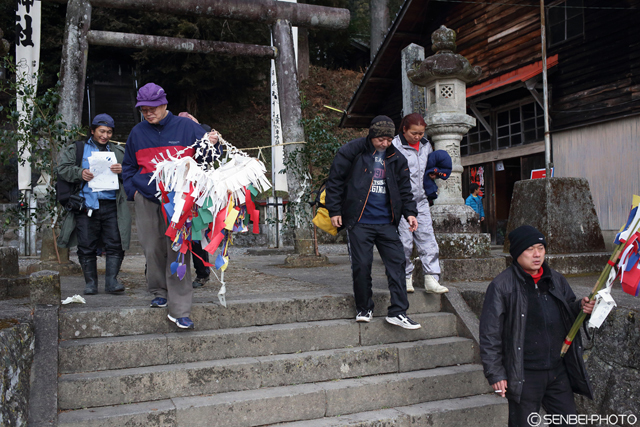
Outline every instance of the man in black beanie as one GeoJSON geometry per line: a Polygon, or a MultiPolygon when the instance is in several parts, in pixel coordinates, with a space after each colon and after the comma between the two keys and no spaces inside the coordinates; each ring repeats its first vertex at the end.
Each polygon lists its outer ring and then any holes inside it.
{"type": "Polygon", "coordinates": [[[357,313],[356,322],[371,322],[374,306],[372,295],[371,269],[373,260],[373,245],[375,244],[385,265],[390,293],[390,304],[386,321],[406,329],[417,329],[422,327],[405,315],[409,305],[406,291],[405,258],[402,244],[397,229],[402,215],[406,218],[412,233],[417,227],[417,207],[412,194],[407,160],[391,143],[395,133],[395,125],[388,116],[376,116],[371,123],[368,136],[350,141],[339,150],[334,159],[326,186],[326,205],[334,227],[347,229],[348,246],[352,268],[353,286],[357,313]]]}
{"type": "MultiPolygon", "coordinates": [[[[540,424],[541,418],[539,412],[542,404],[547,414],[571,415],[576,413],[573,392],[592,398],[592,391],[583,362],[581,336],[577,335],[564,358],[560,356],[564,339],[580,311],[590,314],[595,304],[586,297],[578,301],[567,281],[561,274],[550,268],[545,261],[546,243],[544,235],[532,226],[523,225],[509,233],[510,253],[513,259],[512,265],[495,278],[487,289],[480,321],[480,351],[485,376],[495,392],[508,399],[509,407],[509,427],[527,427],[540,424]]],[[[569,417],[560,417],[562,425],[575,425],[569,417]]]]}

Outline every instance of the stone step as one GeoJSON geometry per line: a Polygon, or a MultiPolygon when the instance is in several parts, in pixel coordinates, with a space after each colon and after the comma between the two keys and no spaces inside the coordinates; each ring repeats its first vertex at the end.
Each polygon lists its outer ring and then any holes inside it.
{"type": "MultiPolygon", "coordinates": [[[[198,331],[241,327],[335,319],[355,319],[355,305],[353,296],[343,294],[318,296],[227,301],[227,308],[216,303],[194,304],[191,315],[198,331]]],[[[83,338],[138,335],[175,332],[179,330],[176,325],[167,321],[167,309],[152,309],[147,306],[126,308],[120,307],[87,308],[62,306],[60,313],[60,339],[65,340],[83,338]]],[[[409,295],[409,314],[438,312],[441,307],[441,296],[418,291],[409,295]]],[[[374,292],[373,298],[375,305],[374,316],[385,316],[389,302],[389,292],[374,292]]]]}
{"type": "Polygon", "coordinates": [[[114,405],[182,397],[334,380],[408,371],[429,369],[437,367],[471,363],[474,356],[473,341],[464,338],[448,337],[406,343],[359,347],[250,358],[220,360],[75,374],[61,375],[58,385],[58,406],[62,410],[114,405]]]}
{"type": "Polygon", "coordinates": [[[339,416],[446,399],[452,399],[487,393],[491,390],[485,379],[480,365],[461,365],[455,366],[361,378],[217,394],[209,396],[183,397],[150,402],[79,410],[60,413],[58,419],[59,426],[168,426],[207,426],[244,427],[339,416]]]}
{"type": "Polygon", "coordinates": [[[382,317],[374,318],[371,323],[357,323],[353,320],[331,320],[200,331],[186,331],[175,333],[84,339],[61,341],[59,349],[59,373],[74,373],[182,363],[243,357],[251,357],[372,345],[429,339],[456,335],[456,317],[452,314],[439,312],[412,315],[413,319],[424,325],[420,330],[407,330],[388,324],[382,317]]]}
{"type": "Polygon", "coordinates": [[[324,418],[313,420],[277,424],[278,427],[375,427],[441,427],[462,426],[485,427],[506,427],[508,423],[508,403],[505,399],[489,394],[473,396],[446,400],[434,401],[390,409],[386,409],[336,417],[324,418]]]}

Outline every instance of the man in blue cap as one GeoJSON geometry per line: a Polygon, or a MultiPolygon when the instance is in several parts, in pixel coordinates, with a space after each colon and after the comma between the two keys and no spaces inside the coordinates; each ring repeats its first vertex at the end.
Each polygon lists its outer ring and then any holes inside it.
{"type": "MultiPolygon", "coordinates": [[[[190,267],[186,272],[186,277],[182,280],[171,272],[171,264],[176,258],[176,254],[171,247],[171,240],[165,234],[167,227],[160,202],[156,196],[156,182],[149,182],[155,168],[154,159],[168,153],[172,155],[193,145],[196,140],[202,138],[206,132],[201,126],[188,118],[173,115],[167,108],[168,104],[164,89],[155,83],[148,83],[138,90],[136,106],[143,115],[145,120],[135,126],[128,137],[123,165],[123,173],[124,187],[129,200],[135,201],[137,224],[139,239],[146,257],[147,267],[146,275],[149,292],[155,296],[150,305],[155,308],[168,307],[168,319],[182,329],[193,329],[194,324],[190,317],[193,293],[190,267]]],[[[213,143],[217,143],[217,133],[209,132],[209,140],[213,143]]],[[[187,149],[183,155],[195,156],[195,149],[187,149]]],[[[190,265],[190,253],[185,255],[185,264],[190,265]]]]}
{"type": "Polygon", "coordinates": [[[98,284],[96,258],[96,252],[100,240],[106,253],[105,270],[105,292],[120,295],[124,290],[124,285],[116,280],[124,257],[124,251],[129,248],[131,223],[131,218],[121,178],[118,190],[95,190],[88,184],[95,178],[90,169],[89,159],[95,152],[112,152],[115,157],[115,163],[110,166],[110,170],[117,175],[122,174],[122,164],[125,149],[109,141],[115,126],[113,118],[107,114],[98,114],[93,119],[90,131],[91,135],[86,142],[78,142],[83,145],[81,160],[77,154],[77,142],[69,145],[60,153],[58,171],[59,178],[72,183],[78,183],[78,194],[81,198],[75,210],[69,210],[63,222],[58,242],[59,247],[72,247],[77,245],[77,254],[84,274],[86,287],[84,293],[90,295],[98,293],[98,284]]]}

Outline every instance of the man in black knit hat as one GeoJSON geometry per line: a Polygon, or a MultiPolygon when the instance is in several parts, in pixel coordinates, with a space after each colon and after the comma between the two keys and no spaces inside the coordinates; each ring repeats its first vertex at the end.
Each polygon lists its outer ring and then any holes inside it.
{"type": "MultiPolygon", "coordinates": [[[[542,418],[538,415],[542,404],[547,414],[570,415],[576,413],[573,392],[592,398],[592,392],[583,361],[581,338],[579,333],[564,358],[560,355],[564,339],[581,310],[588,314],[592,312],[594,304],[588,297],[578,300],[564,277],[545,263],[546,243],[544,235],[532,226],[524,225],[512,231],[509,236],[512,265],[495,278],[487,289],[480,321],[480,352],[485,376],[495,392],[509,400],[509,427],[539,425],[542,418]]],[[[561,421],[558,425],[574,425],[568,417],[560,417],[561,421]]]]}
{"type": "Polygon", "coordinates": [[[405,256],[397,229],[402,215],[406,218],[412,233],[417,227],[417,207],[412,194],[407,160],[391,143],[395,133],[395,125],[388,116],[376,116],[371,123],[368,136],[350,141],[338,151],[332,165],[326,187],[326,205],[333,225],[338,228],[346,228],[352,270],[353,284],[358,322],[370,322],[373,316],[371,270],[373,258],[373,245],[375,244],[385,265],[390,293],[390,304],[386,321],[409,330],[422,327],[405,315],[409,306],[405,278],[405,256]]]}

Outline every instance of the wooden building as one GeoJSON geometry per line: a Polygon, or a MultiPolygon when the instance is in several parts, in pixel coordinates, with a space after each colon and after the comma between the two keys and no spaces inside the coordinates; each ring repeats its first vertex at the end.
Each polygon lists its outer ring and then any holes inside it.
{"type": "MultiPolygon", "coordinates": [[[[530,178],[532,169],[544,168],[544,141],[540,5],[538,0],[510,0],[498,2],[452,2],[432,0],[407,0],[397,15],[381,48],[366,72],[341,121],[341,127],[367,127],[374,115],[385,114],[393,118],[398,126],[403,113],[401,91],[401,50],[411,43],[425,46],[425,56],[430,56],[430,34],[442,24],[457,31],[457,52],[484,69],[480,79],[467,87],[468,114],[476,117],[478,123],[461,142],[462,163],[465,168],[463,179],[463,196],[467,195],[470,181],[480,182],[483,188],[487,230],[498,244],[503,241],[513,188],[517,180],[530,178]]],[[[605,240],[623,224],[629,211],[632,194],[640,193],[640,0],[561,0],[545,2],[550,121],[554,177],[588,177],[605,240]]]]}

